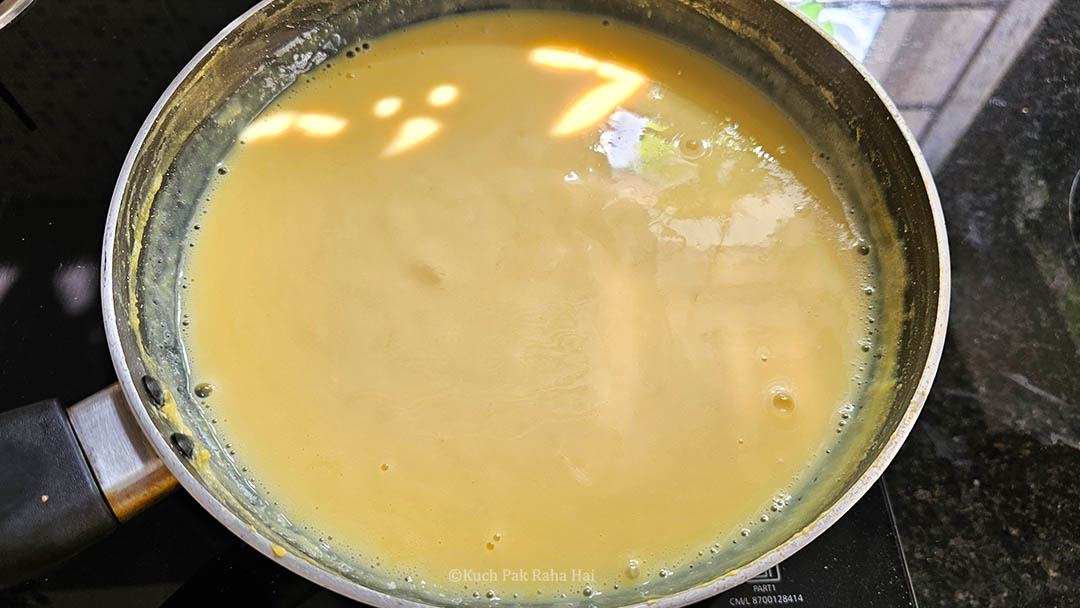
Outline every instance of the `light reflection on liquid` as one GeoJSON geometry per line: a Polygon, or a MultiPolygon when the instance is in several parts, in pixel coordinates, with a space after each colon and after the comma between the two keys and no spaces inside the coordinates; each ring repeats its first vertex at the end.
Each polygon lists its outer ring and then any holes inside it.
{"type": "Polygon", "coordinates": [[[280,112],[257,120],[248,126],[241,134],[240,139],[247,142],[253,142],[263,138],[276,136],[285,132],[292,123],[295,117],[295,112],[280,112]]]}
{"type": "Polygon", "coordinates": [[[458,97],[459,91],[455,85],[445,84],[433,88],[429,93],[427,99],[429,104],[438,107],[445,106],[451,103],[458,97]]]}
{"type": "Polygon", "coordinates": [[[305,113],[299,115],[296,120],[295,126],[308,135],[320,137],[330,136],[336,134],[342,130],[347,123],[346,119],[334,116],[314,113],[305,113]]]}
{"type": "MultiPolygon", "coordinates": [[[[645,183],[661,189],[699,178],[699,168],[693,161],[705,155],[712,142],[692,140],[697,148],[687,151],[682,144],[682,137],[665,134],[667,127],[645,116],[618,108],[647,82],[643,75],[625,67],[573,51],[551,47],[536,47],[529,51],[529,62],[538,67],[593,74],[603,80],[576,99],[558,118],[549,131],[552,136],[568,136],[600,123],[606,123],[592,149],[603,154],[613,170],[630,172],[645,178],[645,183]]],[[[765,245],[777,227],[791,217],[793,210],[789,194],[782,190],[765,197],[743,197],[734,204],[730,217],[672,218],[655,205],[656,196],[639,196],[651,219],[652,229],[658,238],[674,237],[687,246],[705,250],[721,244],[751,246],[765,245]]],[[[247,142],[278,136],[291,131],[314,137],[328,137],[341,132],[349,122],[346,118],[325,113],[280,111],[255,121],[242,132],[241,139],[247,142]]],[[[405,117],[379,155],[385,157],[399,155],[430,140],[445,128],[445,123],[431,115],[405,117]]],[[[423,97],[430,108],[443,108],[457,102],[462,92],[455,84],[443,83],[431,87],[423,97]]],[[[376,118],[385,119],[398,116],[406,103],[402,96],[388,95],[376,100],[371,109],[376,118]]],[[[747,150],[766,160],[772,159],[759,148],[746,146],[747,150]]],[[[573,177],[565,181],[578,181],[578,174],[571,172],[573,177]]],[[[738,134],[725,132],[730,139],[738,134]]]]}
{"type": "Polygon", "coordinates": [[[537,65],[564,70],[592,72],[606,81],[585,93],[564,112],[551,130],[551,135],[564,136],[579,132],[607,118],[619,105],[639,90],[646,81],[645,77],[639,73],[611,62],[604,62],[572,51],[550,47],[537,47],[530,52],[530,61],[537,65]]]}
{"type": "MultiPolygon", "coordinates": [[[[561,70],[593,73],[603,80],[572,103],[558,119],[549,132],[555,136],[565,136],[579,132],[608,118],[616,108],[640,89],[647,80],[639,73],[611,62],[601,61],[577,52],[553,47],[536,47],[529,54],[529,59],[534,65],[561,70]]],[[[284,134],[291,129],[313,137],[327,137],[340,133],[348,123],[347,119],[338,116],[307,112],[283,112],[271,114],[252,123],[241,134],[241,139],[247,143],[284,134]]],[[[380,154],[384,157],[396,155],[414,148],[435,135],[444,127],[442,121],[429,116],[414,116],[403,121],[394,136],[380,154]]],[[[431,87],[426,96],[427,105],[437,108],[448,106],[459,99],[460,89],[453,84],[446,83],[431,87]]],[[[372,106],[373,115],[382,120],[397,115],[404,105],[403,97],[390,95],[379,99],[372,106]]]]}
{"type": "MultiPolygon", "coordinates": [[[[579,132],[606,119],[617,107],[640,89],[647,81],[642,74],[611,62],[601,61],[578,52],[551,47],[536,47],[529,52],[529,59],[534,65],[561,70],[593,73],[604,81],[583,94],[567,108],[549,131],[553,136],[565,136],[579,132]]],[[[241,140],[247,143],[282,135],[292,129],[313,137],[328,137],[341,132],[349,122],[345,118],[326,114],[289,112],[284,111],[271,114],[252,123],[241,134],[241,140]]],[[[440,120],[429,116],[414,116],[403,121],[390,141],[380,154],[384,157],[398,155],[419,145],[437,134],[444,126],[440,120]]],[[[428,105],[435,108],[445,107],[457,101],[461,90],[454,84],[445,83],[432,87],[425,96],[428,105]]],[[[403,97],[391,95],[378,99],[371,108],[375,118],[384,119],[398,115],[404,104],[403,97]]]]}
{"type": "Polygon", "coordinates": [[[278,112],[257,120],[244,129],[240,136],[241,141],[248,143],[271,137],[282,135],[291,128],[308,136],[321,137],[328,137],[340,133],[348,123],[347,119],[331,115],[316,113],[278,112]]]}
{"type": "Polygon", "coordinates": [[[397,113],[400,109],[403,103],[401,97],[391,96],[380,99],[376,102],[373,109],[374,115],[379,118],[387,118],[397,113]]]}
{"type": "Polygon", "coordinates": [[[720,128],[712,129],[721,136],[698,139],[674,130],[658,118],[619,108],[607,117],[592,150],[603,155],[618,182],[617,196],[636,201],[648,213],[650,229],[657,239],[675,242],[680,246],[706,251],[722,247],[766,247],[774,245],[774,236],[785,223],[792,219],[806,197],[805,191],[782,168],[775,165],[776,159],[752,139],[739,132],[737,125],[729,121],[720,128]],[[661,203],[664,193],[683,185],[701,182],[711,169],[718,183],[730,181],[733,173],[742,174],[746,180],[756,169],[768,174],[759,178],[758,192],[744,194],[734,198],[724,213],[676,213],[675,207],[661,203]],[[722,159],[708,160],[718,148],[722,159]]]}
{"type": "MultiPolygon", "coordinates": [[[[400,154],[415,147],[428,140],[442,129],[443,123],[437,119],[427,116],[418,116],[407,119],[403,122],[392,139],[379,155],[385,157],[400,154]]],[[[457,86],[450,84],[442,84],[431,88],[426,97],[428,104],[434,107],[442,107],[453,103],[459,97],[459,90],[457,86]]],[[[377,117],[385,118],[397,113],[403,103],[400,97],[386,97],[376,102],[374,110],[377,117]]]]}
{"type": "Polygon", "coordinates": [[[407,120],[403,123],[395,136],[382,152],[381,156],[392,156],[403,152],[418,145],[434,135],[442,128],[442,123],[434,118],[426,117],[415,117],[407,120]]]}

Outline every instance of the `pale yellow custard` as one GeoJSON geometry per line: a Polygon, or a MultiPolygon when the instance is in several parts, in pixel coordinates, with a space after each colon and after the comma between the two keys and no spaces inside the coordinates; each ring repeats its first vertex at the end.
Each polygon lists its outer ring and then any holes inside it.
{"type": "Polygon", "coordinates": [[[761,93],[702,55],[622,23],[562,14],[494,13],[440,20],[351,47],[292,87],[247,128],[208,191],[184,268],[185,342],[194,380],[215,386],[208,400],[237,459],[290,517],[339,550],[399,581],[464,597],[545,598],[631,587],[690,566],[713,546],[780,514],[771,510],[835,439],[839,413],[853,396],[866,353],[869,268],[859,229],[815,162],[815,152],[792,122],[761,93]]]}

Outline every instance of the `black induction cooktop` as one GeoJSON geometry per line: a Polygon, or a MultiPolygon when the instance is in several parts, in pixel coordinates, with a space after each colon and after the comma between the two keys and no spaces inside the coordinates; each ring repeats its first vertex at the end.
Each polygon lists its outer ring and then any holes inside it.
{"type": "MultiPolygon", "coordinates": [[[[100,243],[111,190],[128,146],[153,103],[179,70],[220,28],[248,8],[251,0],[156,2],[133,0],[65,2],[39,1],[0,32],[0,412],[52,396],[69,405],[114,381],[101,322],[98,281],[100,243]]],[[[337,606],[351,603],[290,573],[246,546],[209,516],[189,497],[179,491],[120,529],[115,534],[34,580],[0,591],[0,606],[184,606],[211,599],[263,606],[337,606]]],[[[916,606],[884,483],[878,483],[841,521],[793,557],[740,587],[703,603],[710,606],[853,606],[886,608],[916,606]]]]}

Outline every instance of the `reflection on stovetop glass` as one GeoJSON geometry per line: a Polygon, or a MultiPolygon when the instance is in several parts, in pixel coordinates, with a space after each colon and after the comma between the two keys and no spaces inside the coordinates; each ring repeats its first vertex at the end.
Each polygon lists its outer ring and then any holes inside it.
{"type": "MultiPolygon", "coordinates": [[[[887,475],[899,530],[893,525],[883,484],[876,487],[827,533],[762,577],[704,603],[709,605],[898,606],[946,606],[1069,605],[1080,587],[1080,409],[1080,259],[1068,222],[1068,193],[1080,165],[1080,2],[1068,0],[783,0],[796,7],[867,67],[892,97],[924,149],[941,193],[953,250],[953,312],[941,372],[922,416],[887,475]],[[906,549],[915,595],[906,573],[900,541],[906,549]]],[[[71,3],[39,0],[0,32],[0,412],[52,396],[70,405],[115,380],[102,329],[97,283],[101,234],[110,194],[127,148],[151,106],[182,66],[219,30],[254,1],[148,2],[93,0],[71,3]]],[[[34,580],[0,592],[2,606],[178,606],[211,599],[275,606],[338,606],[349,602],[291,574],[242,544],[185,495],[176,493],[92,548],[34,580]]]]}

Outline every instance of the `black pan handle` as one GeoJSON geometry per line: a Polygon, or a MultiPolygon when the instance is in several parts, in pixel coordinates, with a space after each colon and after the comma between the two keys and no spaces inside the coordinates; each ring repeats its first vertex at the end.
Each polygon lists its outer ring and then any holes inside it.
{"type": "Polygon", "coordinates": [[[150,447],[131,414],[116,384],[65,410],[56,400],[47,400],[0,414],[0,587],[15,584],[72,555],[101,538],[170,491],[177,483],[150,447]]]}
{"type": "Polygon", "coordinates": [[[55,400],[47,400],[0,414],[0,586],[17,583],[50,564],[68,557],[111,532],[118,524],[91,472],[64,408],[55,400]]]}

